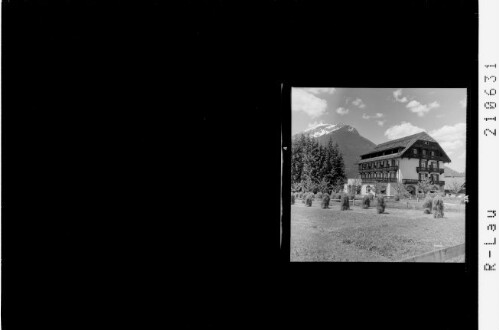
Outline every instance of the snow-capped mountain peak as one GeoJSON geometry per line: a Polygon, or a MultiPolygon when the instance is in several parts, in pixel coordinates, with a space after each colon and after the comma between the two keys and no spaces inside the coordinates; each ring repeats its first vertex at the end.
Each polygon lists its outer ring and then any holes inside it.
{"type": "Polygon", "coordinates": [[[349,125],[343,123],[333,124],[329,124],[323,123],[325,124],[320,124],[312,127],[304,131],[304,133],[308,134],[313,137],[316,138],[321,136],[338,130],[344,128],[351,132],[357,132],[355,128],[349,125]]]}

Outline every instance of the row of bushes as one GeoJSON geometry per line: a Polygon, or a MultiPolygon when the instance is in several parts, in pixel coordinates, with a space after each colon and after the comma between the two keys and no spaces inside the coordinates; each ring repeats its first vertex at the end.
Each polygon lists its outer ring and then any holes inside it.
{"type": "MultiPolygon", "coordinates": [[[[316,197],[321,200],[324,195],[328,195],[331,199],[339,199],[341,200],[345,195],[349,197],[351,200],[356,199],[358,200],[363,198],[363,195],[347,194],[343,192],[338,193],[334,193],[334,192],[330,194],[318,192],[317,194],[313,194],[312,192],[305,193],[299,192],[297,193],[292,193],[292,195],[296,198],[301,199],[305,199],[311,194],[314,201],[316,197]]],[[[371,194],[371,199],[373,198],[371,194]]]]}
{"type": "Polygon", "coordinates": [[[442,197],[438,195],[434,196],[435,197],[428,196],[423,203],[423,207],[425,215],[426,214],[431,214],[433,210],[434,218],[442,218],[444,214],[444,202],[442,197]]]}
{"type": "MultiPolygon", "coordinates": [[[[339,194],[337,195],[333,194],[336,198],[334,199],[340,199],[341,205],[341,210],[349,210],[350,208],[349,201],[356,196],[351,196],[344,194],[339,194]]],[[[308,206],[312,206],[312,201],[316,198],[312,192],[308,194],[302,195],[303,199],[303,203],[308,206]]],[[[326,193],[321,195],[321,207],[324,209],[328,208],[331,199],[329,195],[326,193]]],[[[385,209],[385,203],[384,198],[385,197],[381,196],[377,198],[377,207],[378,213],[383,213],[385,209]]],[[[372,195],[368,195],[363,197],[362,203],[364,209],[370,208],[370,201],[374,199],[372,195]]],[[[291,194],[291,204],[295,204],[295,198],[296,198],[295,194],[291,194]]]]}
{"type": "MultiPolygon", "coordinates": [[[[424,214],[431,214],[433,210],[434,218],[442,218],[444,214],[444,202],[442,196],[436,195],[433,197],[428,196],[423,203],[424,214]]],[[[335,199],[340,199],[341,205],[341,210],[346,210],[350,209],[349,205],[349,201],[352,197],[345,194],[331,194],[335,196],[335,199]]],[[[324,209],[328,208],[331,199],[329,195],[326,193],[320,195],[321,207],[324,209]]],[[[383,195],[377,198],[377,212],[382,213],[384,212],[386,205],[383,195]]],[[[317,196],[312,193],[304,194],[303,203],[310,207],[312,206],[312,202],[317,196]]],[[[365,209],[369,208],[374,196],[371,195],[365,195],[362,200],[362,207],[365,209]]],[[[291,204],[295,204],[295,194],[291,194],[291,204]]]]}
{"type": "MultiPolygon", "coordinates": [[[[377,196],[377,212],[379,213],[383,213],[385,210],[386,204],[383,196],[379,196],[378,198],[377,196]]],[[[363,197],[362,202],[362,207],[365,209],[369,208],[371,203],[371,200],[374,200],[373,195],[367,195],[363,197]]]]}

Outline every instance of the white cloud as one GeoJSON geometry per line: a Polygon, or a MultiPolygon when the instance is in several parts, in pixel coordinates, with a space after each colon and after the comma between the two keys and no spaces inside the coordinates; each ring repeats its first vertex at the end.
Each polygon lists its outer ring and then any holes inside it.
{"type": "Polygon", "coordinates": [[[429,104],[425,105],[415,100],[413,100],[407,104],[406,107],[410,109],[412,112],[417,113],[418,116],[422,117],[426,113],[435,108],[436,108],[440,107],[439,103],[435,101],[429,104]]]}
{"type": "Polygon", "coordinates": [[[385,115],[382,113],[377,113],[373,116],[370,116],[365,113],[362,116],[363,119],[377,118],[381,118],[385,115]]]}
{"type": "Polygon", "coordinates": [[[362,100],[363,99],[357,98],[351,103],[354,105],[362,109],[366,107],[366,106],[362,100]]]}
{"type": "Polygon", "coordinates": [[[349,109],[343,108],[344,107],[340,107],[335,111],[340,115],[345,115],[349,113],[349,109]]]}
{"type": "Polygon", "coordinates": [[[406,122],[402,122],[401,124],[393,126],[389,128],[385,131],[384,135],[390,140],[401,138],[410,135],[425,131],[425,130],[419,127],[415,126],[410,123],[406,122]]]}
{"type": "Polygon", "coordinates": [[[409,100],[405,96],[401,98],[400,96],[402,95],[402,89],[399,89],[395,91],[394,90],[393,95],[396,101],[403,103],[407,102],[409,100]]]}
{"type": "Polygon", "coordinates": [[[440,145],[443,149],[448,155],[453,155],[452,162],[454,168],[459,171],[463,171],[465,170],[466,144],[466,123],[459,123],[452,126],[446,125],[438,129],[434,130],[429,133],[440,145]]]}
{"type": "Polygon", "coordinates": [[[464,99],[459,102],[462,107],[465,108],[466,106],[466,98],[464,99]]]}
{"type": "Polygon", "coordinates": [[[379,126],[383,126],[386,121],[387,120],[378,120],[377,123],[379,126]]]}
{"type": "Polygon", "coordinates": [[[302,89],[308,92],[316,95],[319,94],[323,93],[328,94],[332,94],[337,90],[334,88],[304,88],[302,89]]]}
{"type": "Polygon", "coordinates": [[[327,108],[327,101],[320,98],[300,88],[294,88],[292,91],[292,111],[300,111],[304,112],[312,118],[316,118],[319,117],[325,113],[327,108]]]}
{"type": "Polygon", "coordinates": [[[434,130],[429,133],[434,139],[438,141],[442,148],[447,152],[447,150],[452,151],[457,151],[462,148],[465,149],[466,135],[466,124],[462,123],[458,123],[457,125],[451,126],[446,125],[438,129],[434,130]]]}

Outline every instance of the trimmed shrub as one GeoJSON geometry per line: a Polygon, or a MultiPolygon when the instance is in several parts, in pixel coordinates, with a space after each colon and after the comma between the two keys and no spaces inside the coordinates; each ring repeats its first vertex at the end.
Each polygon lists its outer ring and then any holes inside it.
{"type": "Polygon", "coordinates": [[[341,209],[342,211],[347,210],[351,209],[349,207],[349,199],[348,195],[344,195],[341,200],[341,209]]]}
{"type": "Polygon", "coordinates": [[[322,197],[321,206],[321,208],[325,209],[329,208],[330,198],[328,194],[324,194],[322,197]]]}
{"type": "Polygon", "coordinates": [[[400,197],[397,193],[397,195],[395,195],[394,200],[396,201],[400,201],[400,197]]]}
{"type": "Polygon", "coordinates": [[[431,212],[433,201],[431,197],[428,197],[424,200],[423,205],[424,213],[427,214],[430,214],[431,212]],[[426,209],[427,209],[430,211],[427,213],[426,209]]]}
{"type": "Polygon", "coordinates": [[[309,194],[306,198],[305,201],[306,199],[306,206],[311,207],[312,205],[313,198],[313,194],[309,194]]]}
{"type": "Polygon", "coordinates": [[[302,203],[305,204],[306,204],[307,194],[308,193],[303,193],[302,196],[302,203]]]}
{"type": "Polygon", "coordinates": [[[429,208],[425,208],[424,210],[424,214],[431,214],[431,210],[429,208]]]}
{"type": "Polygon", "coordinates": [[[381,196],[377,198],[377,213],[380,214],[384,212],[385,210],[385,201],[383,196],[381,196]]]}
{"type": "Polygon", "coordinates": [[[295,204],[295,195],[293,194],[291,194],[291,203],[292,205],[295,204]]]}
{"type": "Polygon", "coordinates": [[[316,195],[316,196],[318,199],[322,199],[322,193],[320,192],[319,191],[316,195]]]}
{"type": "Polygon", "coordinates": [[[434,218],[442,218],[444,215],[444,202],[441,196],[436,196],[433,201],[433,204],[434,218]]]}
{"type": "Polygon", "coordinates": [[[362,202],[362,206],[365,210],[366,209],[370,207],[370,199],[368,195],[367,195],[363,197],[362,202]]]}

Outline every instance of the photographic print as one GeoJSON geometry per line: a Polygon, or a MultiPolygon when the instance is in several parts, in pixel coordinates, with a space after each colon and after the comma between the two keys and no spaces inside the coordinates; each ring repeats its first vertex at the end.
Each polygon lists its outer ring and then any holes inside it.
{"type": "Polygon", "coordinates": [[[466,184],[465,180],[466,140],[466,88],[292,88],[291,212],[291,236],[290,261],[385,262],[465,262],[465,216],[466,184]]]}

